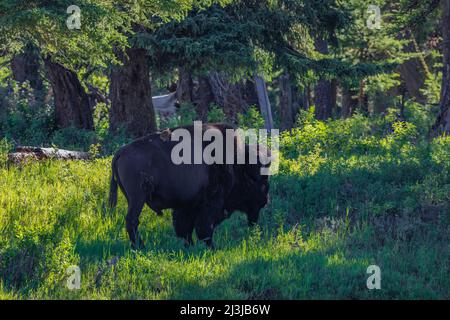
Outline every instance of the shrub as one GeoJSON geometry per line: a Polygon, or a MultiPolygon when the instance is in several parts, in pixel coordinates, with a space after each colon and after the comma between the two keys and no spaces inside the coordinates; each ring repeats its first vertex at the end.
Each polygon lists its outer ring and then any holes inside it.
{"type": "Polygon", "coordinates": [[[55,131],[51,139],[53,145],[59,148],[63,148],[73,150],[88,150],[90,146],[96,142],[97,137],[94,131],[83,130],[74,127],[70,127],[55,131]]]}
{"type": "Polygon", "coordinates": [[[249,128],[257,129],[264,128],[265,126],[264,120],[256,106],[252,106],[243,114],[238,114],[238,126],[243,129],[251,129],[249,128]]]}
{"type": "Polygon", "coordinates": [[[44,104],[42,100],[35,93],[26,82],[20,85],[12,81],[9,88],[1,88],[1,91],[8,91],[8,94],[0,101],[3,111],[0,115],[0,134],[15,142],[16,144],[27,145],[44,145],[49,139],[54,128],[54,116],[53,111],[48,104],[44,104]]]}
{"type": "Polygon", "coordinates": [[[190,103],[182,103],[178,111],[177,111],[179,123],[180,126],[193,124],[192,123],[197,119],[197,115],[195,107],[190,103]]]}
{"type": "Polygon", "coordinates": [[[212,104],[210,107],[207,117],[207,121],[210,123],[215,123],[222,122],[226,121],[226,117],[224,113],[222,108],[215,104],[212,104]]]}

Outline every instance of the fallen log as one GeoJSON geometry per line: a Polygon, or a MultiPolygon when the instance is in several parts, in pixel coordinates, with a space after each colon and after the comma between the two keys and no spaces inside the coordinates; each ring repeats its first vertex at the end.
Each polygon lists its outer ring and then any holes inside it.
{"type": "Polygon", "coordinates": [[[90,160],[91,158],[90,153],[86,152],[73,151],[60,149],[50,148],[46,148],[23,146],[16,147],[16,151],[8,154],[8,162],[16,164],[32,161],[36,161],[48,159],[71,160],[90,160]]]}

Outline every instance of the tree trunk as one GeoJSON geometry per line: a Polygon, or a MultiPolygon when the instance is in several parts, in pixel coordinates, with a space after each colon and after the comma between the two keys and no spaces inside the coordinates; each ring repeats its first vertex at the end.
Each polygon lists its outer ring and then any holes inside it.
{"type": "Polygon", "coordinates": [[[31,45],[27,45],[22,53],[16,55],[12,58],[11,63],[11,68],[13,79],[18,82],[22,83],[28,80],[30,83],[30,87],[37,91],[43,90],[43,83],[42,78],[39,72],[41,65],[39,60],[39,56],[35,49],[31,45]]]}
{"type": "Polygon", "coordinates": [[[345,118],[351,117],[354,113],[358,105],[358,99],[354,97],[358,94],[357,93],[356,91],[344,86],[343,90],[342,101],[342,117],[345,118]]]}
{"type": "Polygon", "coordinates": [[[192,103],[193,99],[193,82],[191,74],[188,70],[180,66],[179,71],[179,77],[177,87],[177,98],[180,104],[181,103],[192,103]]]}
{"type": "Polygon", "coordinates": [[[255,76],[255,88],[257,93],[259,105],[262,117],[264,118],[265,123],[265,127],[268,131],[269,130],[273,129],[273,120],[272,116],[270,100],[269,101],[268,94],[266,84],[264,79],[260,76],[255,76]]]}
{"type": "Polygon", "coordinates": [[[56,125],[60,128],[65,128],[73,126],[80,129],[94,130],[92,111],[89,103],[89,99],[75,72],[67,69],[58,63],[52,62],[50,58],[45,58],[44,62],[48,77],[53,89],[55,109],[55,115],[56,125]]]}
{"type": "Polygon", "coordinates": [[[375,114],[384,114],[389,106],[391,106],[391,107],[395,105],[395,97],[399,95],[401,90],[398,86],[396,86],[387,90],[387,92],[379,91],[376,92],[374,97],[373,104],[373,110],[375,114]]]}
{"type": "Polygon", "coordinates": [[[198,79],[198,85],[193,95],[193,100],[198,116],[202,121],[206,121],[208,113],[209,108],[211,103],[215,102],[213,91],[208,76],[200,76],[198,79]]]}
{"type": "Polygon", "coordinates": [[[245,80],[244,84],[242,86],[243,94],[243,98],[246,103],[245,109],[246,109],[250,106],[253,106],[258,107],[258,97],[257,93],[255,89],[255,85],[254,81],[250,80],[245,80]]]}
{"type": "Polygon", "coordinates": [[[293,95],[291,83],[289,75],[286,71],[279,79],[280,87],[280,111],[279,109],[280,115],[280,124],[281,130],[288,130],[292,128],[294,123],[293,106],[293,95]]]}
{"type": "Polygon", "coordinates": [[[321,78],[316,85],[314,89],[314,97],[315,111],[316,119],[321,120],[326,120],[332,116],[332,104],[333,100],[332,96],[332,86],[330,81],[321,78]]]}
{"type": "Polygon", "coordinates": [[[397,69],[401,77],[405,84],[410,97],[415,98],[415,100],[421,103],[426,103],[425,98],[420,90],[424,84],[424,80],[429,72],[426,63],[417,47],[417,43],[415,41],[414,36],[410,31],[406,31],[405,34],[400,34],[398,37],[401,39],[407,39],[412,40],[405,46],[404,51],[408,53],[412,53],[419,54],[419,58],[412,58],[406,61],[400,65],[397,69]]]}
{"type": "Polygon", "coordinates": [[[332,79],[331,82],[331,98],[332,96],[331,105],[331,115],[332,117],[334,113],[335,115],[337,111],[337,94],[338,86],[337,79],[332,79]]]}
{"type": "Polygon", "coordinates": [[[311,90],[309,85],[306,85],[301,93],[300,91],[298,100],[299,105],[299,109],[308,110],[310,110],[309,109],[311,105],[311,90]]]}
{"type": "MultiPolygon", "coordinates": [[[[336,98],[333,98],[333,87],[332,82],[322,77],[321,77],[317,83],[314,89],[314,95],[315,113],[317,120],[326,120],[332,116],[333,102],[336,98]]],[[[316,39],[315,43],[315,47],[317,51],[323,54],[329,54],[327,41],[323,39],[316,39]]]]}
{"type": "Polygon", "coordinates": [[[244,82],[240,82],[234,83],[229,80],[227,75],[222,73],[211,72],[208,77],[214,97],[215,103],[223,108],[224,113],[228,119],[235,121],[237,117],[237,114],[246,110],[248,105],[245,99],[245,95],[246,87],[244,82]]]}
{"type": "Polygon", "coordinates": [[[369,103],[367,94],[365,91],[365,80],[361,79],[359,83],[358,105],[359,108],[363,115],[369,115],[369,103]]]}
{"type": "Polygon", "coordinates": [[[110,91],[111,99],[110,122],[110,130],[115,131],[121,127],[125,127],[126,133],[133,137],[139,137],[150,133],[156,131],[156,123],[154,110],[152,100],[147,51],[143,49],[130,48],[126,50],[126,56],[120,55],[123,65],[113,70],[111,74],[110,91]]]}
{"type": "Polygon", "coordinates": [[[434,125],[433,124],[432,132],[434,135],[438,135],[443,132],[450,133],[450,0],[442,0],[442,22],[443,44],[442,42],[443,50],[443,72],[441,92],[440,112],[434,125]]]}
{"type": "Polygon", "coordinates": [[[293,126],[295,126],[295,122],[299,111],[302,106],[302,101],[303,97],[298,86],[294,85],[291,85],[292,97],[292,112],[293,126]]]}

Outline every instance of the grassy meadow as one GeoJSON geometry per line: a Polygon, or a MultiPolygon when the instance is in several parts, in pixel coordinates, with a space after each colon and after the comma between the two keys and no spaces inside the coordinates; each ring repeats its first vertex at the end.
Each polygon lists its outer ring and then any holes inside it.
{"type": "Polygon", "coordinates": [[[107,207],[111,157],[87,161],[50,161],[19,166],[6,166],[5,153],[0,154],[0,299],[429,299],[448,299],[450,291],[449,244],[450,200],[450,137],[440,137],[430,140],[421,137],[421,119],[415,118],[407,122],[396,122],[388,117],[370,119],[357,115],[349,119],[324,122],[315,120],[305,113],[299,120],[299,127],[281,135],[281,162],[279,174],[271,178],[270,189],[271,203],[263,210],[258,227],[248,229],[244,215],[237,212],[217,229],[214,238],[217,248],[213,252],[200,243],[188,248],[176,237],[171,224],[171,213],[168,209],[161,218],[146,207],[141,216],[140,231],[146,243],[146,250],[132,251],[125,229],[126,200],[121,194],[116,211],[110,211],[107,207]],[[66,270],[71,264],[81,267],[81,290],[68,290],[66,270]],[[369,290],[366,285],[368,265],[378,265],[381,270],[381,290],[369,290]]]}

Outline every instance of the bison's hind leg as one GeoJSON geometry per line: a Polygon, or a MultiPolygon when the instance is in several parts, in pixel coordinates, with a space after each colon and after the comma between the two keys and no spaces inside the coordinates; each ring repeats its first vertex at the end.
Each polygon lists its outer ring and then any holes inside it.
{"type": "Polygon", "coordinates": [[[130,197],[128,204],[128,210],[126,218],[126,227],[133,249],[140,249],[144,248],[144,243],[138,233],[139,218],[142,210],[145,203],[145,199],[143,195],[141,196],[130,197]]]}
{"type": "Polygon", "coordinates": [[[176,235],[181,238],[185,240],[185,246],[188,246],[192,244],[192,235],[194,227],[195,218],[193,212],[185,209],[183,210],[177,209],[173,209],[173,224],[175,231],[176,235]]]}

